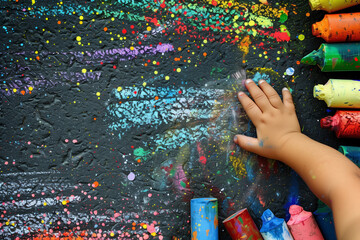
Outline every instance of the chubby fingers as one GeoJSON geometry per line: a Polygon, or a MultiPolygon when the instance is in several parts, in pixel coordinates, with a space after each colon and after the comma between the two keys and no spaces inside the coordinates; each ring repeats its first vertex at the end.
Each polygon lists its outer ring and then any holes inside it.
{"type": "Polygon", "coordinates": [[[293,109],[295,108],[294,105],[291,93],[290,92],[287,88],[283,88],[282,90],[283,98],[284,105],[288,108],[293,109]]]}
{"type": "Polygon", "coordinates": [[[259,83],[259,85],[262,90],[265,94],[272,106],[276,108],[280,108],[283,104],[279,95],[275,90],[274,88],[269,85],[266,81],[262,80],[260,80],[259,83]]]}
{"type": "Polygon", "coordinates": [[[260,109],[257,104],[256,104],[243,92],[239,92],[238,94],[238,98],[245,111],[256,127],[259,117],[260,117],[262,113],[260,109]]]}
{"type": "Polygon", "coordinates": [[[265,94],[252,80],[248,79],[245,82],[245,84],[250,94],[261,111],[263,112],[271,107],[269,100],[265,94]]]}

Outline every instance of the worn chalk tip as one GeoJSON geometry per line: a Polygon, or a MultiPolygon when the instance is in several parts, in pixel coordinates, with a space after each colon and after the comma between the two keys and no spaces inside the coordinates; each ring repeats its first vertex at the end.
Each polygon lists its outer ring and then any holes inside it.
{"type": "Polygon", "coordinates": [[[320,100],[324,100],[326,96],[326,94],[324,92],[324,85],[318,84],[319,85],[315,85],[313,89],[313,94],[314,98],[316,98],[320,100]]]}
{"type": "Polygon", "coordinates": [[[268,210],[265,210],[261,217],[261,218],[263,222],[263,223],[271,221],[275,216],[270,209],[266,209],[268,210]]]}
{"type": "Polygon", "coordinates": [[[317,53],[319,53],[315,50],[313,51],[307,55],[305,56],[301,59],[301,63],[311,65],[315,65],[319,63],[318,60],[317,53]]]}
{"type": "Polygon", "coordinates": [[[320,124],[321,128],[331,128],[332,126],[332,124],[333,120],[331,116],[326,116],[328,117],[323,118],[320,120],[320,124]]]}
{"type": "Polygon", "coordinates": [[[319,30],[320,26],[319,27],[320,23],[321,22],[316,22],[318,23],[314,23],[312,26],[312,32],[313,36],[319,37],[321,34],[319,30]]]}
{"type": "Polygon", "coordinates": [[[318,0],[309,0],[309,4],[311,8],[311,10],[321,10],[321,2],[318,0]]]}
{"type": "Polygon", "coordinates": [[[292,215],[296,215],[300,214],[303,210],[304,209],[300,206],[296,205],[291,205],[289,209],[289,213],[292,215]]]}

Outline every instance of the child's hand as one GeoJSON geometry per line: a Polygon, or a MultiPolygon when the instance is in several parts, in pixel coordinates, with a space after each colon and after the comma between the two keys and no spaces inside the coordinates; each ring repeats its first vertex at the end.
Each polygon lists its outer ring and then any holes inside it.
{"type": "Polygon", "coordinates": [[[242,148],[268,158],[281,160],[281,152],[284,145],[290,138],[296,135],[301,134],[299,125],[291,95],[288,89],[284,88],[282,91],[283,97],[283,102],[277,93],[266,81],[262,80],[259,81],[260,88],[251,80],[246,80],[246,86],[254,101],[249,98],[245,93],[241,92],[238,93],[238,98],[249,117],[256,127],[257,133],[257,138],[254,138],[243,135],[236,135],[234,141],[242,148]]]}

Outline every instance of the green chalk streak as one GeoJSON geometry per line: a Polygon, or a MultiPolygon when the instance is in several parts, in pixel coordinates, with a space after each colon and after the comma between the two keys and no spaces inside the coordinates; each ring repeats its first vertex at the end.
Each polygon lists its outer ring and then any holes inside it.
{"type": "Polygon", "coordinates": [[[288,19],[288,15],[285,13],[283,13],[280,17],[279,22],[282,23],[286,22],[288,19]]]}
{"type": "Polygon", "coordinates": [[[321,44],[320,48],[312,52],[304,57],[300,62],[309,65],[318,65],[323,72],[346,71],[360,71],[360,43],[338,43],[336,44],[321,44]]]}
{"type": "Polygon", "coordinates": [[[180,181],[180,185],[184,188],[186,188],[186,183],[185,183],[182,181],[180,181]]]}
{"type": "Polygon", "coordinates": [[[134,151],[135,160],[136,159],[141,158],[141,159],[146,161],[148,156],[151,152],[149,151],[147,151],[142,148],[136,148],[134,151]]]}
{"type": "Polygon", "coordinates": [[[244,224],[243,220],[239,215],[238,220],[242,223],[240,224],[244,224]]]}
{"type": "Polygon", "coordinates": [[[174,177],[176,172],[175,168],[174,170],[173,168],[170,172],[169,176],[172,177],[174,177]]]}

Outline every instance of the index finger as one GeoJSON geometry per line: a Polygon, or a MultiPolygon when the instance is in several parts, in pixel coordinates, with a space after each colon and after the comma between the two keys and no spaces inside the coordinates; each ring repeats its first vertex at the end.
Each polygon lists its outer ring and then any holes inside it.
{"type": "Polygon", "coordinates": [[[273,106],[270,104],[269,100],[265,94],[252,80],[248,79],[245,83],[247,88],[255,102],[263,113],[266,109],[268,109],[273,106]]]}
{"type": "Polygon", "coordinates": [[[254,124],[256,126],[260,118],[260,116],[262,113],[258,106],[243,92],[239,92],[238,94],[238,98],[245,111],[251,120],[254,124]]]}

